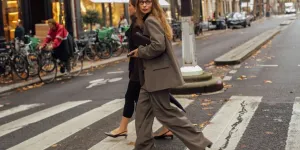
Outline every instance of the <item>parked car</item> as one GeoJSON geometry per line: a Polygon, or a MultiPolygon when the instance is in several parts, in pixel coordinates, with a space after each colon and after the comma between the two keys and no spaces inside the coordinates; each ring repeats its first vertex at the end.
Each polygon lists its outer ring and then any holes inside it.
{"type": "Polygon", "coordinates": [[[251,20],[250,22],[251,18],[248,16],[246,15],[248,14],[241,12],[243,13],[237,12],[232,13],[228,18],[227,23],[228,28],[234,27],[241,26],[245,28],[248,26],[251,26],[251,20]]]}

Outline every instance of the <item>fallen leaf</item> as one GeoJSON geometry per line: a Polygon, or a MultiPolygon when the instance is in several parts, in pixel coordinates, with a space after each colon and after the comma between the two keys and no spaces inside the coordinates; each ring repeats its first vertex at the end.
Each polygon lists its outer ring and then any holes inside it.
{"type": "Polygon", "coordinates": [[[214,114],[209,113],[206,115],[211,116],[214,114]]]}
{"type": "Polygon", "coordinates": [[[258,76],[251,75],[251,76],[248,77],[250,78],[254,78],[258,76]]]}
{"type": "Polygon", "coordinates": [[[135,145],[135,142],[130,142],[128,143],[126,144],[128,145],[135,145]]]}
{"type": "Polygon", "coordinates": [[[212,107],[205,107],[201,109],[205,110],[210,110],[214,108],[212,107]]]}
{"type": "Polygon", "coordinates": [[[240,148],[244,148],[248,147],[244,144],[240,146],[242,147],[240,148]]]}
{"type": "Polygon", "coordinates": [[[26,87],[29,89],[31,89],[35,87],[31,85],[26,87]]]}
{"type": "Polygon", "coordinates": [[[225,89],[226,88],[229,89],[227,88],[232,88],[233,86],[229,84],[225,84],[223,85],[225,89]]]}
{"type": "Polygon", "coordinates": [[[21,89],[24,91],[28,90],[28,88],[24,87],[21,89]]]}
{"type": "Polygon", "coordinates": [[[224,103],[225,102],[229,101],[229,99],[224,99],[224,103]]]}
{"type": "Polygon", "coordinates": [[[212,103],[210,102],[206,102],[208,103],[201,103],[201,106],[208,106],[212,103]]]}
{"type": "Polygon", "coordinates": [[[191,97],[197,97],[199,95],[195,94],[192,94],[191,97]]]}
{"type": "Polygon", "coordinates": [[[269,80],[265,80],[264,83],[271,83],[273,82],[269,80]]]}
{"type": "Polygon", "coordinates": [[[34,87],[40,87],[44,85],[44,83],[42,82],[34,85],[36,86],[34,87]]]}
{"type": "Polygon", "coordinates": [[[256,59],[256,61],[261,62],[259,61],[263,61],[260,59],[256,59]]]}
{"type": "Polygon", "coordinates": [[[55,144],[50,147],[54,147],[53,148],[57,147],[57,144],[55,144]]]}
{"type": "Polygon", "coordinates": [[[209,124],[211,123],[209,121],[205,121],[205,122],[200,124],[199,127],[202,128],[203,128],[209,124]]]}
{"type": "Polygon", "coordinates": [[[211,100],[209,99],[203,99],[202,102],[211,102],[211,100]]]}
{"type": "Polygon", "coordinates": [[[264,133],[270,135],[275,133],[271,132],[267,131],[267,132],[264,133]]]}

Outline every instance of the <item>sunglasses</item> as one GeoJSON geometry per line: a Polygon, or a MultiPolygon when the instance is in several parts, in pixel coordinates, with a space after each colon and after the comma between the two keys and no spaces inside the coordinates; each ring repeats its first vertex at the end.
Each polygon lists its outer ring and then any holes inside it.
{"type": "Polygon", "coordinates": [[[145,1],[141,0],[140,2],[139,0],[139,5],[144,5],[144,4],[148,5],[152,4],[152,1],[151,0],[147,0],[145,1]]]}

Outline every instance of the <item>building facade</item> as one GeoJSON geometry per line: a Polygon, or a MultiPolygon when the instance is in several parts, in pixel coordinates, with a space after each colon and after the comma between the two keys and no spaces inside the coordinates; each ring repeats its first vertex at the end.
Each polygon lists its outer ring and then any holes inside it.
{"type": "Polygon", "coordinates": [[[59,22],[65,24],[67,28],[71,31],[71,35],[73,30],[72,25],[72,21],[70,0],[2,0],[0,7],[1,11],[0,16],[0,26],[1,30],[0,32],[0,36],[5,37],[6,40],[10,40],[14,38],[14,32],[17,24],[20,20],[22,22],[25,29],[26,34],[30,33],[34,35],[36,34],[36,24],[45,24],[46,20],[53,18],[59,22]]]}

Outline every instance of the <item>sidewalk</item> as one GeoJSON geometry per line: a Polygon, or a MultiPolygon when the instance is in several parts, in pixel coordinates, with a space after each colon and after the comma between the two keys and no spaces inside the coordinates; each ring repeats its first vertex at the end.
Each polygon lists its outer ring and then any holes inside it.
{"type": "MultiPolygon", "coordinates": [[[[16,77],[15,76],[14,81],[8,81],[5,83],[3,83],[3,79],[0,79],[0,93],[8,92],[8,91],[23,87],[35,84],[40,83],[40,79],[36,76],[37,77],[29,78],[27,81],[21,80],[16,77]]],[[[94,68],[98,66],[112,64],[110,63],[115,63],[117,62],[126,60],[127,58],[126,54],[124,54],[118,57],[113,57],[108,59],[104,59],[97,61],[85,61],[84,64],[83,68],[84,70],[87,69],[94,68]]],[[[196,37],[197,40],[210,36],[215,34],[219,34],[227,31],[229,30],[212,30],[208,31],[205,31],[199,36],[196,37]]],[[[177,45],[181,43],[181,41],[177,41],[179,42],[173,42],[172,44],[173,46],[177,45]]],[[[58,74],[58,76],[62,76],[60,75],[58,74]]],[[[40,86],[38,85],[37,85],[38,87],[40,86]]],[[[29,87],[33,88],[32,87],[32,86],[29,87]]]]}

